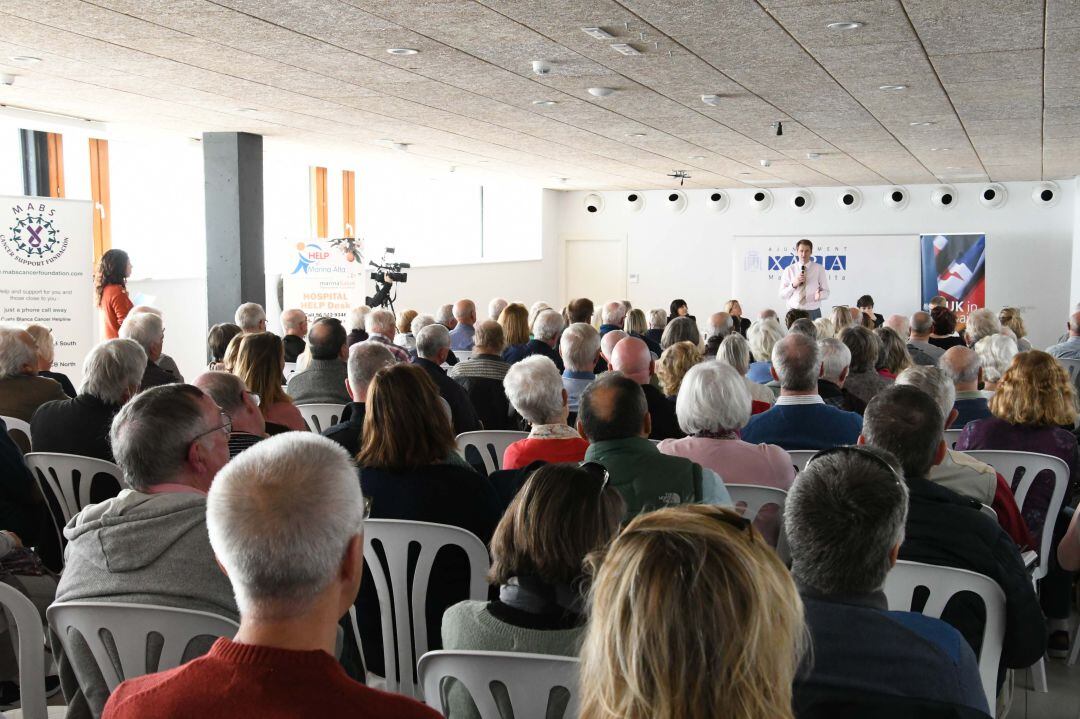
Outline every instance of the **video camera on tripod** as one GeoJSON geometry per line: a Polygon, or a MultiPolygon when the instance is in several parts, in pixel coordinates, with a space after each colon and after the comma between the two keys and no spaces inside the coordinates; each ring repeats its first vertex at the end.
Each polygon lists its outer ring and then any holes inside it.
{"type": "Polygon", "coordinates": [[[408,263],[396,262],[389,262],[387,256],[395,254],[395,248],[387,246],[383,257],[378,261],[371,260],[368,264],[376,270],[369,274],[376,284],[376,293],[372,296],[365,298],[366,304],[371,307],[388,307],[393,310],[393,302],[396,297],[396,290],[391,298],[391,288],[395,282],[406,282],[408,278],[407,272],[403,272],[412,266],[408,263]]]}

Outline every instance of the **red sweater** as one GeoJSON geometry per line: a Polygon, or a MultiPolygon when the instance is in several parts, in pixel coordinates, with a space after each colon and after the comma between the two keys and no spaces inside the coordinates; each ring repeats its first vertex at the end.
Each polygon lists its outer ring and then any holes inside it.
{"type": "Polygon", "coordinates": [[[104,335],[107,340],[117,338],[120,326],[132,308],[133,304],[124,286],[117,284],[108,284],[103,289],[100,306],[102,310],[104,321],[104,335]]]}
{"type": "Polygon", "coordinates": [[[504,453],[502,469],[506,470],[522,468],[537,460],[541,460],[551,463],[574,463],[581,462],[589,445],[587,441],[579,437],[577,438],[548,439],[521,439],[508,446],[504,453]]]}
{"type": "Polygon", "coordinates": [[[323,650],[297,651],[241,644],[220,637],[206,655],[174,669],[125,681],[110,695],[102,719],[175,719],[191,717],[202,719],[237,719],[248,717],[263,719],[331,718],[368,719],[438,719],[442,716],[433,709],[402,695],[391,694],[366,687],[348,677],[337,661],[323,650]]]}

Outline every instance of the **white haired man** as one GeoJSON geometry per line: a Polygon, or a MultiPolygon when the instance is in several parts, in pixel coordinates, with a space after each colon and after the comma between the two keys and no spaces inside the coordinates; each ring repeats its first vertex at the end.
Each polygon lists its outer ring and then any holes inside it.
{"type": "Polygon", "coordinates": [[[1046,351],[1057,359],[1080,359],[1080,305],[1077,310],[1071,314],[1067,323],[1068,332],[1058,343],[1048,348],[1046,351]]]}
{"type": "Polygon", "coordinates": [[[975,351],[966,347],[956,346],[944,352],[938,362],[938,366],[953,383],[956,391],[955,408],[959,412],[952,425],[961,429],[969,422],[991,416],[987,398],[979,391],[978,386],[982,378],[982,371],[979,356],[975,351]]]}
{"type": "Polygon", "coordinates": [[[821,355],[821,374],[818,381],[818,393],[826,403],[839,409],[863,415],[867,403],[843,388],[850,368],[851,358],[850,349],[840,340],[833,338],[826,338],[818,341],[819,350],[821,355]]]}
{"type": "Polygon", "coordinates": [[[365,326],[366,316],[370,313],[371,308],[365,305],[360,305],[350,310],[347,319],[345,323],[348,334],[347,344],[351,347],[354,344],[367,340],[368,336],[365,326]]]}
{"type": "Polygon", "coordinates": [[[103,342],[93,348],[84,360],[82,381],[79,394],[74,398],[48,402],[40,406],[31,419],[31,435],[34,451],[53,452],[91,457],[115,462],[113,452],[109,442],[109,433],[113,419],[122,406],[138,392],[146,366],[146,353],[138,343],[129,339],[112,339],[103,342]]]}
{"type": "MultiPolygon", "coordinates": [[[[142,391],[123,406],[114,419],[111,432],[112,451],[129,487],[116,497],[85,508],[64,528],[66,565],[57,589],[56,601],[92,601],[141,603],[206,611],[233,619],[237,617],[236,603],[227,578],[221,573],[209,544],[206,527],[206,495],[216,474],[229,461],[228,438],[232,423],[210,397],[190,384],[171,384],[142,391]]],[[[70,717],[100,716],[109,693],[92,654],[80,636],[68,635],[62,643],[55,634],[51,640],[70,717]]]]}
{"type": "Polygon", "coordinates": [[[449,330],[453,330],[457,326],[457,321],[454,314],[454,305],[450,304],[446,304],[441,306],[436,312],[435,317],[437,323],[441,324],[449,330]]]}
{"type": "Polygon", "coordinates": [[[245,334],[261,332],[266,331],[266,316],[264,308],[260,304],[253,302],[248,302],[240,305],[235,312],[234,319],[236,325],[238,325],[245,334]]]}
{"type": "Polygon", "coordinates": [[[234,458],[241,452],[268,437],[265,420],[259,409],[261,398],[247,389],[242,380],[235,375],[222,371],[211,371],[204,373],[195,379],[193,384],[210,396],[229,418],[231,423],[231,430],[228,442],[230,458],[234,458]]]}
{"type": "Polygon", "coordinates": [[[563,318],[559,312],[549,309],[540,310],[531,326],[532,332],[532,337],[529,342],[524,345],[509,348],[503,356],[511,364],[533,355],[541,355],[549,358],[561,372],[564,368],[563,362],[555,348],[559,345],[559,338],[564,327],[563,318]]]}
{"type": "Polygon", "coordinates": [[[704,356],[709,357],[716,357],[720,345],[726,337],[734,331],[734,321],[730,314],[726,312],[717,312],[710,316],[708,332],[704,356]]]}
{"type": "Polygon", "coordinates": [[[615,330],[622,330],[623,328],[627,311],[626,307],[621,301],[612,301],[605,304],[601,314],[601,325],[599,331],[601,336],[605,335],[609,332],[615,330]]]}
{"type": "Polygon", "coordinates": [[[156,364],[162,353],[164,337],[164,326],[161,316],[151,313],[131,314],[126,317],[119,331],[120,338],[131,339],[139,343],[145,351],[147,358],[140,390],[176,382],[176,377],[156,364]]]}
{"type": "MultiPolygon", "coordinates": [[[[183,383],[185,380],[174,359],[165,353],[163,351],[154,362],[160,368],[173,375],[173,381],[183,383]]],[[[141,305],[133,307],[127,316],[131,316],[146,312],[156,315],[164,321],[164,317],[161,310],[150,306],[141,305]]]]}
{"type": "Polygon", "coordinates": [[[365,328],[368,335],[368,340],[377,342],[386,346],[398,361],[408,363],[410,359],[408,352],[404,349],[394,344],[394,338],[396,334],[396,324],[394,314],[387,309],[374,309],[365,316],[365,328]]]}
{"type": "Polygon", "coordinates": [[[453,307],[453,315],[456,325],[450,332],[452,350],[472,351],[474,344],[475,325],[477,320],[475,303],[468,299],[461,299],[453,307]]]}
{"type": "Polygon", "coordinates": [[[500,297],[496,297],[491,300],[488,305],[488,318],[492,320],[497,321],[503,310],[508,306],[509,302],[504,298],[500,297]]]}
{"type": "Polygon", "coordinates": [[[425,370],[437,386],[442,397],[450,406],[455,434],[481,430],[482,426],[467,393],[459,384],[449,377],[441,365],[445,362],[450,349],[450,333],[442,324],[433,324],[422,328],[416,337],[417,347],[417,357],[413,363],[425,370]]]}
{"type": "Polygon", "coordinates": [[[379,370],[396,363],[395,358],[386,346],[377,342],[365,341],[354,345],[350,348],[347,363],[348,375],[346,381],[346,387],[352,400],[342,412],[341,422],[324,430],[322,434],[343,446],[354,458],[360,449],[368,385],[379,370]]]}
{"type": "Polygon", "coordinates": [[[568,396],[568,407],[571,415],[570,424],[574,423],[578,409],[579,398],[585,389],[596,377],[595,368],[600,358],[600,350],[601,338],[597,330],[589,324],[579,322],[570,325],[563,333],[560,340],[560,354],[564,363],[564,369],[562,373],[562,382],[568,396]]]}
{"type": "MultiPolygon", "coordinates": [[[[37,376],[38,358],[37,347],[32,336],[24,330],[0,326],[0,415],[7,416],[30,422],[35,411],[43,404],[50,401],[68,399],[60,384],[54,380],[37,376]]],[[[23,447],[26,452],[30,447],[23,447]]]]}
{"type": "Polygon", "coordinates": [[[965,341],[969,347],[972,347],[985,336],[1001,333],[1001,324],[996,314],[989,309],[984,308],[973,311],[967,315],[964,336],[965,341]]]}
{"type": "Polygon", "coordinates": [[[294,363],[305,350],[306,345],[305,338],[308,332],[308,317],[301,309],[289,309],[282,312],[280,319],[283,331],[282,341],[284,346],[285,362],[294,363]]]}
{"type": "Polygon", "coordinates": [[[441,715],[410,698],[371,689],[349,678],[334,656],[338,622],[351,606],[362,578],[364,502],[354,466],[346,452],[327,438],[305,433],[290,433],[267,440],[234,460],[220,473],[206,500],[206,523],[213,551],[232,584],[240,611],[240,627],[234,639],[218,638],[207,655],[170,671],[123,682],[111,696],[104,715],[110,719],[124,719],[151,716],[161,719],[201,716],[273,716],[284,712],[299,718],[361,716],[376,719],[436,719],[441,715]],[[221,691],[222,677],[228,677],[228,691],[221,691]]]}

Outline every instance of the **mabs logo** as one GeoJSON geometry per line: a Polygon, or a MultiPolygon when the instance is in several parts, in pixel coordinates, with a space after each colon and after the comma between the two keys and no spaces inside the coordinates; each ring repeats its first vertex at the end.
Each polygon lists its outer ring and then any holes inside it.
{"type": "Polygon", "coordinates": [[[0,235],[0,243],[7,254],[20,263],[33,266],[40,266],[53,263],[62,256],[69,244],[69,239],[61,233],[54,220],[55,209],[48,207],[46,203],[30,203],[24,205],[20,204],[12,207],[12,211],[16,218],[8,233],[0,235]]]}

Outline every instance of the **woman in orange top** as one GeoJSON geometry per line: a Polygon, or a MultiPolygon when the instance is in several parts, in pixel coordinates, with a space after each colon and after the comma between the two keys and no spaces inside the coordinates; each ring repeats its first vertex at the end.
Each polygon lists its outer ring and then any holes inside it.
{"type": "Polygon", "coordinates": [[[128,254],[120,249],[111,249],[102,255],[95,278],[96,305],[102,309],[104,320],[104,334],[106,339],[117,338],[120,326],[133,306],[126,289],[126,279],[131,273],[132,269],[128,254]]]}

